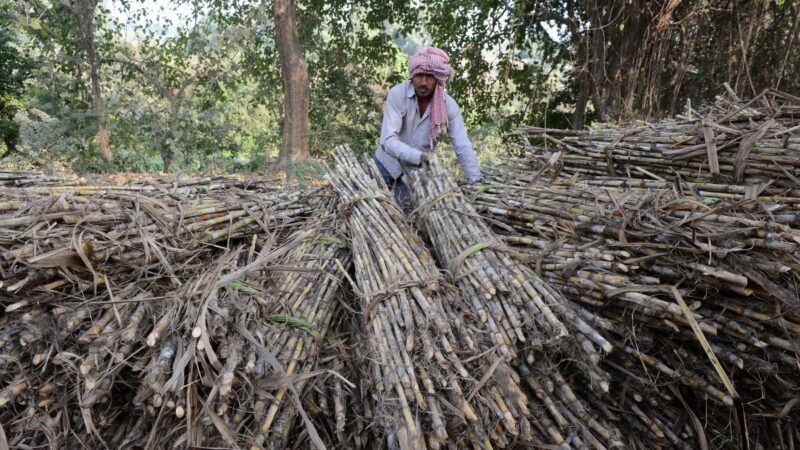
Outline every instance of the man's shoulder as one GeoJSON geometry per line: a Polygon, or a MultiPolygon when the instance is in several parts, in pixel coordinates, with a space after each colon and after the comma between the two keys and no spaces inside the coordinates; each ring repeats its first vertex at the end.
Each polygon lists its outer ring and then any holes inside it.
{"type": "Polygon", "coordinates": [[[452,110],[452,112],[457,112],[461,109],[456,101],[456,100],[445,91],[445,105],[448,110],[448,111],[452,110]]]}
{"type": "Polygon", "coordinates": [[[388,95],[391,96],[395,95],[400,97],[400,95],[405,96],[409,88],[409,83],[410,83],[407,79],[406,81],[396,84],[389,89],[388,95]]]}

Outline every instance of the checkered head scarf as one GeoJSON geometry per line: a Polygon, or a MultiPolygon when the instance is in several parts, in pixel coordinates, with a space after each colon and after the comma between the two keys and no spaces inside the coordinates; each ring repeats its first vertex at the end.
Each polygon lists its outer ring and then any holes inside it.
{"type": "Polygon", "coordinates": [[[431,74],[437,81],[430,106],[431,109],[429,117],[429,129],[431,140],[435,142],[442,130],[446,129],[448,122],[447,113],[445,105],[445,83],[453,76],[453,70],[449,63],[449,57],[446,52],[438,48],[432,47],[423,47],[408,59],[409,80],[419,74],[431,74]]]}

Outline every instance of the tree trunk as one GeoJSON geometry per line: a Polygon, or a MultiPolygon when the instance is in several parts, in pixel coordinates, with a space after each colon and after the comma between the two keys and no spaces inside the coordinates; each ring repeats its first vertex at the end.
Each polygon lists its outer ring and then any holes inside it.
{"type": "Polygon", "coordinates": [[[607,93],[605,90],[607,84],[606,67],[606,43],[603,26],[597,0],[586,0],[586,8],[590,26],[588,33],[591,62],[589,66],[591,73],[593,89],[592,97],[597,120],[601,122],[605,120],[607,93]]]}
{"type": "Polygon", "coordinates": [[[586,109],[591,93],[591,85],[588,73],[582,72],[580,76],[581,77],[579,94],[576,103],[575,108],[571,122],[573,130],[581,130],[584,126],[586,109]]]}
{"type": "Polygon", "coordinates": [[[579,130],[583,129],[586,119],[586,111],[591,95],[593,87],[591,80],[590,70],[592,70],[591,57],[591,50],[587,42],[582,41],[582,37],[575,27],[573,33],[573,39],[579,43],[577,51],[577,61],[581,61],[582,66],[580,71],[577,73],[579,93],[576,100],[575,109],[571,121],[572,129],[579,130]]]}
{"type": "Polygon", "coordinates": [[[171,171],[174,154],[173,146],[175,142],[175,133],[174,118],[170,122],[169,130],[164,138],[160,141],[160,153],[164,166],[164,171],[167,172],[171,171]]]}
{"type": "Polygon", "coordinates": [[[89,65],[93,109],[98,119],[98,131],[96,137],[96,142],[100,148],[103,159],[107,162],[112,161],[112,156],[104,120],[104,109],[102,101],[99,72],[99,61],[94,43],[94,33],[93,18],[94,6],[92,0],[78,0],[78,15],[84,47],[86,54],[86,59],[89,65]]]}
{"type": "Polygon", "coordinates": [[[290,0],[274,0],[274,12],[276,39],[281,65],[284,93],[284,120],[282,132],[282,143],[279,154],[278,163],[285,166],[292,158],[303,159],[308,157],[308,122],[310,89],[307,65],[303,57],[299,42],[295,18],[294,2],[290,0]]]}

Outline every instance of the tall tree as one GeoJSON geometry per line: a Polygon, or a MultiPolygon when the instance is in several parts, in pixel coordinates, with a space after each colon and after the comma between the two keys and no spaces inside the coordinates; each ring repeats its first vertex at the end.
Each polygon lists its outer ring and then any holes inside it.
{"type": "Polygon", "coordinates": [[[99,71],[100,62],[97,55],[94,36],[94,5],[93,0],[78,0],[76,9],[86,61],[89,67],[89,72],[92,100],[92,107],[98,122],[98,131],[96,137],[96,143],[100,148],[103,159],[107,162],[111,162],[112,158],[105,122],[99,71]]]}
{"type": "Polygon", "coordinates": [[[13,31],[9,25],[13,17],[7,9],[7,5],[0,1],[0,135],[6,147],[6,151],[2,156],[7,156],[17,151],[16,145],[19,133],[19,126],[14,120],[14,116],[20,104],[19,100],[23,91],[23,82],[28,77],[31,67],[32,61],[21,53],[16,45],[13,31]]]}
{"type": "Polygon", "coordinates": [[[738,95],[750,96],[767,87],[779,87],[790,92],[800,87],[800,76],[788,69],[800,56],[800,3],[794,1],[691,0],[548,0],[532,1],[466,0],[459,2],[428,0],[424,24],[439,45],[451,51],[451,59],[461,70],[449,88],[462,100],[468,116],[484,121],[507,105],[516,103],[522,113],[507,116],[513,123],[542,121],[558,106],[573,110],[572,126],[579,129],[588,120],[626,120],[635,116],[648,117],[676,114],[689,98],[696,104],[713,99],[727,81],[738,95]],[[549,77],[550,73],[557,74],[555,84],[549,77]]]}
{"type": "Polygon", "coordinates": [[[274,0],[275,37],[280,59],[284,91],[284,110],[282,126],[282,142],[279,155],[279,164],[286,164],[294,158],[303,159],[308,156],[308,125],[310,94],[308,68],[300,46],[295,17],[295,6],[293,0],[274,0]]]}

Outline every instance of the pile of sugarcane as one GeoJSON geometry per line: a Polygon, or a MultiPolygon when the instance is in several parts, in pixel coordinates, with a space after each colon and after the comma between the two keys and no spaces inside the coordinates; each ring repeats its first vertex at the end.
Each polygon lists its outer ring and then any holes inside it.
{"type": "MultiPolygon", "coordinates": [[[[505,274],[518,273],[524,275],[519,279],[543,289],[553,300],[558,299],[553,308],[568,327],[573,348],[562,348],[559,356],[549,355],[548,362],[543,365],[541,355],[537,355],[535,364],[517,363],[518,372],[523,375],[534,400],[538,401],[531,409],[542,411],[533,422],[542,425],[548,434],[542,441],[562,445],[569,439],[577,446],[605,448],[626,442],[628,446],[645,448],[660,445],[680,446],[686,441],[694,440],[699,433],[689,425],[676,426],[685,410],[681,407],[663,408],[658,392],[634,393],[639,402],[619,395],[618,385],[609,393],[607,371],[618,376],[619,372],[613,362],[625,357],[628,348],[617,345],[615,351],[624,352],[620,355],[611,354],[609,363],[603,362],[593,344],[607,352],[612,352],[612,345],[602,334],[608,333],[616,339],[615,330],[595,312],[588,309],[592,304],[568,303],[560,292],[551,290],[550,285],[560,287],[563,283],[544,282],[533,270],[532,255],[522,255],[506,246],[515,243],[511,238],[509,244],[498,244],[501,238],[487,227],[438,161],[434,159],[427,168],[406,174],[417,199],[417,211],[443,264],[483,254],[486,259],[470,268],[472,272],[491,271],[495,276],[480,277],[478,283],[457,279],[456,283],[466,297],[475,297],[474,285],[489,285],[503,279],[506,286],[514,286],[513,278],[505,274]],[[583,370],[575,372],[576,365],[583,370]],[[649,403],[637,404],[645,400],[649,403]]],[[[525,293],[499,288],[491,295],[502,307],[501,312],[513,311],[520,298],[525,298],[525,293]]],[[[560,251],[564,246],[540,239],[535,242],[560,251]]],[[[535,313],[521,315],[528,320],[534,320],[535,313]]],[[[586,253],[594,257],[595,247],[586,253]]]]}
{"type": "MultiPolygon", "coordinates": [[[[307,217],[315,208],[313,203],[320,194],[319,190],[288,190],[273,192],[250,192],[235,187],[208,190],[201,196],[189,197],[182,193],[142,192],[92,186],[87,192],[84,187],[59,188],[32,196],[28,188],[6,190],[0,198],[0,274],[0,288],[8,292],[21,292],[30,287],[35,293],[66,289],[79,292],[91,287],[105,284],[109,277],[131,281],[144,274],[157,272],[174,279],[176,270],[203,263],[203,258],[215,251],[220,243],[224,246],[234,240],[256,234],[262,239],[307,217]]],[[[38,301],[35,297],[28,296],[17,306],[38,301]]]]}
{"type": "Polygon", "coordinates": [[[329,179],[340,196],[353,251],[355,283],[368,344],[365,350],[370,364],[372,389],[369,400],[374,418],[382,427],[372,432],[385,434],[390,448],[478,448],[505,447],[515,440],[529,441],[540,433],[531,427],[527,396],[521,389],[518,376],[507,363],[500,351],[492,351],[490,330],[474,316],[469,305],[442,278],[431,256],[420,239],[405,221],[402,213],[387,191],[380,188],[363,170],[348,147],[338,147],[329,179]]]}
{"type": "Polygon", "coordinates": [[[328,175],[331,186],[301,188],[228,177],[141,178],[124,184],[27,173],[0,174],[0,447],[109,448],[535,448],[722,448],[747,442],[763,448],[792,448],[800,439],[796,414],[800,396],[800,185],[795,177],[799,99],[770,90],[749,102],[722,99],[702,112],[702,119],[681,118],[638,127],[617,126],[592,134],[522,130],[535,159],[509,159],[501,169],[485,168],[485,184],[460,188],[437,160],[404,176],[415,197],[415,211],[407,218],[395,203],[370,158],[361,165],[347,146],[338,148],[328,175]],[[738,179],[750,185],[723,184],[738,179]]]}
{"type": "MultiPolygon", "coordinates": [[[[103,272],[105,283],[78,287],[45,287],[32,282],[1,294],[6,310],[0,320],[0,384],[0,418],[10,447],[32,446],[138,448],[252,446],[256,448],[284,448],[296,422],[305,422],[312,441],[323,445],[301,405],[306,382],[319,374],[316,362],[333,319],[339,309],[340,283],[350,262],[346,242],[335,233],[335,199],[316,190],[319,200],[314,204],[315,220],[287,230],[264,217],[265,234],[239,239],[213,253],[196,254],[204,261],[179,263],[177,259],[170,274],[142,270],[135,280],[111,271],[103,272]],[[30,299],[8,303],[24,294],[30,299]]],[[[275,214],[280,210],[263,210],[275,214]]]]}
{"type": "MultiPolygon", "coordinates": [[[[0,334],[4,372],[0,397],[0,423],[15,424],[11,441],[14,445],[39,445],[48,442],[65,447],[113,442],[112,447],[181,438],[185,443],[228,442],[233,434],[221,432],[235,422],[241,428],[243,421],[225,406],[244,384],[242,376],[258,369],[271,384],[276,376],[266,356],[240,352],[263,344],[243,342],[244,336],[229,323],[233,317],[259,322],[261,317],[274,317],[278,331],[301,325],[294,317],[318,310],[323,322],[306,320],[311,334],[322,335],[332,313],[333,285],[329,276],[317,280],[317,304],[296,300],[287,306],[270,299],[287,297],[283,291],[273,291],[261,305],[230,290],[240,282],[217,285],[220,274],[249,260],[279,244],[314,211],[317,215],[331,209],[332,196],[322,191],[285,189],[281,192],[244,191],[238,181],[226,185],[223,179],[198,179],[167,185],[133,186],[129,185],[25,186],[5,189],[0,200],[3,212],[0,229],[0,302],[4,307],[0,334]],[[215,392],[186,389],[185,380],[192,375],[215,392]],[[163,433],[187,421],[187,414],[204,424],[189,424],[187,433],[163,433]],[[131,403],[137,407],[136,414],[120,415],[131,403]],[[198,395],[203,409],[214,414],[198,414],[198,395]],[[190,368],[207,370],[204,374],[190,373],[190,368]],[[205,330],[214,328],[214,334],[206,337],[205,330]],[[213,426],[216,434],[202,430],[213,426]]],[[[243,441],[268,438],[269,425],[260,433],[260,422],[270,415],[292,419],[280,406],[279,387],[262,390],[262,418],[250,417],[249,432],[241,435],[243,441]]],[[[332,251],[316,248],[285,261],[288,267],[314,255],[328,262],[332,251]]],[[[290,276],[275,286],[302,290],[310,280],[290,276]]],[[[299,345],[296,337],[284,339],[305,361],[312,345],[299,345]]],[[[275,347],[281,364],[289,364],[294,351],[275,347]]],[[[268,326],[248,333],[263,341],[268,326]]],[[[301,371],[313,366],[313,357],[301,371]]],[[[256,400],[249,397],[251,411],[256,400]]]]}
{"type": "MultiPolygon", "coordinates": [[[[491,310],[498,323],[511,322],[507,318],[526,303],[547,301],[547,311],[520,311],[520,325],[512,340],[520,349],[530,346],[518,329],[547,329],[540,325],[531,327],[530,323],[550,314],[557,318],[568,338],[557,353],[535,352],[527,354],[528,361],[517,361],[516,365],[537,402],[530,409],[541,411],[531,421],[545,433],[539,441],[559,445],[570,441],[577,446],[604,448],[621,444],[623,438],[632,441],[622,430],[636,428],[647,446],[659,443],[670,444],[665,436],[649,427],[650,417],[658,417],[653,413],[621,418],[610,405],[623,406],[623,400],[609,394],[608,374],[600,368],[601,354],[612,351],[612,344],[596,330],[597,316],[577,303],[569,304],[560,292],[553,289],[535,273],[522,256],[505,245],[477,214],[452,178],[434,157],[427,168],[406,174],[417,201],[417,211],[443,265],[449,266],[456,283],[464,296],[472,300],[473,311],[491,310]],[[453,263],[463,264],[470,258],[477,259],[464,269],[464,276],[458,273],[453,263]]],[[[673,435],[684,438],[692,435],[692,429],[677,429],[673,435]]]]}
{"type": "MultiPolygon", "coordinates": [[[[621,386],[627,384],[635,404],[655,407],[653,413],[635,415],[649,418],[651,430],[675,443],[683,439],[670,428],[674,422],[658,416],[667,411],[687,411],[710,423],[705,430],[719,447],[738,442],[748,430],[750,439],[772,449],[797,439],[797,423],[791,414],[800,388],[800,301],[795,290],[800,269],[798,249],[800,234],[795,206],[800,200],[794,189],[632,180],[596,176],[587,180],[558,180],[553,182],[507,179],[505,183],[465,187],[479,212],[489,218],[508,245],[529,256],[529,265],[582,309],[578,310],[588,323],[602,330],[615,349],[601,364],[621,386]]],[[[704,438],[702,428],[691,430],[696,442],[704,438]]]]}
{"type": "Polygon", "coordinates": [[[524,126],[518,128],[515,134],[521,138],[531,172],[541,171],[584,176],[621,176],[635,178],[672,180],[676,176],[688,181],[756,184],[770,182],[783,186],[797,185],[800,175],[800,98],[776,90],[768,90],[748,101],[732,100],[721,98],[713,105],[691,116],[654,122],[616,125],[602,124],[591,130],[563,130],[524,126]]]}

